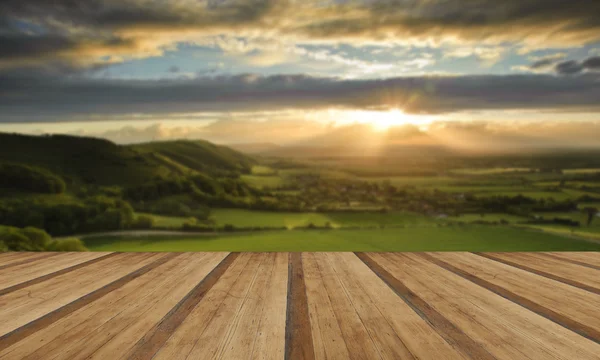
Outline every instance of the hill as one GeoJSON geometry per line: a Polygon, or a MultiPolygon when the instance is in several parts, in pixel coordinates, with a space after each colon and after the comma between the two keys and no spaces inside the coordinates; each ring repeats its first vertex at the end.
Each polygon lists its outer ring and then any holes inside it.
{"type": "Polygon", "coordinates": [[[232,149],[203,141],[175,141],[123,146],[102,139],[61,135],[52,135],[36,136],[0,133],[0,162],[21,164],[45,169],[61,177],[68,183],[81,183],[108,186],[113,185],[124,186],[141,184],[157,178],[165,178],[175,174],[187,174],[201,172],[212,176],[233,173],[248,173],[254,160],[232,149]]]}
{"type": "Polygon", "coordinates": [[[193,141],[180,141],[154,142],[128,146],[132,149],[142,155],[150,155],[158,162],[174,171],[183,172],[189,170],[201,172],[213,175],[222,175],[230,172],[243,173],[249,173],[255,161],[247,156],[226,146],[218,145],[202,140],[197,140],[193,141]]]}

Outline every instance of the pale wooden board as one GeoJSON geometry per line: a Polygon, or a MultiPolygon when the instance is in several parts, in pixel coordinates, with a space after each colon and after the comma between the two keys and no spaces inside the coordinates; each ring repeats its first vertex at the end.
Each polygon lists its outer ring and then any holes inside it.
{"type": "MultiPolygon", "coordinates": [[[[342,294],[338,294],[337,298],[331,299],[325,285],[325,280],[317,261],[315,253],[303,253],[302,257],[308,305],[312,336],[314,347],[315,359],[347,359],[351,357],[347,347],[346,342],[335,312],[335,305],[343,301],[342,294]]],[[[359,322],[358,315],[350,313],[346,319],[346,323],[351,321],[355,323],[359,322]]],[[[377,358],[378,354],[371,343],[365,350],[365,353],[372,354],[377,358]]],[[[338,308],[338,312],[344,311],[344,309],[338,308]]]]}
{"type": "MultiPolygon", "coordinates": [[[[46,258],[36,253],[0,254],[0,265],[24,263],[0,269],[0,275],[10,282],[11,293],[0,294],[0,336],[14,330],[20,336],[0,347],[0,359],[125,359],[164,320],[209,277],[214,279],[189,306],[180,308],[176,325],[158,330],[167,332],[154,348],[156,359],[283,359],[286,351],[286,326],[287,306],[296,299],[288,299],[288,277],[289,253],[244,253],[228,258],[231,265],[221,266],[228,253],[183,253],[178,255],[161,253],[116,254],[65,273],[42,277],[109,253],[56,254],[46,258]],[[25,333],[20,331],[49,313],[56,314],[54,320],[25,333]],[[85,303],[80,299],[99,290],[103,292],[85,303]],[[69,311],[61,311],[66,304],[80,304],[69,311]]],[[[513,301],[530,301],[563,316],[595,329],[600,328],[600,295],[474,254],[463,253],[394,254],[367,253],[374,262],[367,267],[368,259],[349,253],[304,253],[295,258],[301,260],[307,299],[299,304],[308,308],[306,335],[312,340],[316,359],[462,359],[469,354],[433,324],[426,318],[434,313],[415,313],[413,300],[399,296],[393,288],[399,286],[383,280],[372,269],[377,263],[393,276],[423,301],[420,306],[429,306],[463,333],[462,341],[474,341],[499,359],[599,359],[600,345],[552,321],[513,301]],[[484,287],[498,286],[516,295],[510,300],[488,290],[484,287]],[[437,265],[428,256],[444,261],[464,273],[460,276],[437,265]],[[483,281],[478,283],[462,278],[471,273],[483,281]]],[[[492,254],[528,266],[596,287],[595,269],[570,262],[578,261],[595,266],[600,253],[548,253],[556,258],[541,254],[492,254]]]]}
{"type": "Polygon", "coordinates": [[[91,260],[105,256],[110,253],[92,252],[85,252],[81,253],[71,252],[56,255],[46,259],[43,259],[7,268],[0,270],[0,290],[61,270],[91,260]]]}
{"type": "Polygon", "coordinates": [[[498,262],[468,253],[428,253],[431,255],[491,283],[498,285],[516,294],[524,297],[551,310],[600,331],[600,296],[578,288],[498,262]],[[570,304],[565,307],[565,303],[570,304]]]}
{"type": "Polygon", "coordinates": [[[0,336],[19,327],[77,299],[165,255],[163,254],[132,254],[121,254],[105,261],[98,262],[38,284],[18,290],[0,297],[0,336]]]}
{"type": "Polygon", "coordinates": [[[158,352],[154,358],[159,359],[186,359],[196,344],[198,338],[205,328],[208,323],[215,315],[219,307],[223,301],[228,295],[231,288],[237,283],[249,260],[252,254],[242,254],[236,259],[232,265],[206,295],[202,300],[188,315],[184,321],[176,330],[164,345],[158,352]]]}
{"type": "Polygon", "coordinates": [[[586,285],[600,290],[600,270],[598,270],[548,257],[539,255],[534,253],[490,253],[489,255],[516,263],[527,267],[554,275],[586,285]]]}
{"type": "Polygon", "coordinates": [[[20,252],[10,252],[8,253],[0,253],[0,267],[10,266],[12,264],[19,263],[25,261],[33,261],[37,259],[42,259],[48,256],[48,253],[34,252],[18,253],[20,252]]]}
{"type": "Polygon", "coordinates": [[[285,346],[286,308],[288,276],[288,253],[276,253],[272,272],[264,299],[263,297],[264,304],[260,315],[257,333],[252,348],[251,359],[275,360],[284,358],[285,346]]]}
{"type": "Polygon", "coordinates": [[[224,253],[212,254],[183,254],[144,275],[153,277],[152,283],[146,283],[142,287],[119,300],[118,313],[109,314],[92,308],[94,303],[90,304],[87,310],[78,314],[81,323],[89,322],[87,329],[82,332],[80,328],[76,328],[70,333],[63,333],[67,336],[71,336],[71,341],[62,341],[57,338],[57,343],[67,344],[62,346],[55,346],[53,341],[30,355],[30,359],[45,357],[56,359],[88,358],[103,359],[109,358],[114,359],[120,358],[117,354],[123,355],[136,344],[139,339],[167,313],[225,257],[224,253]],[[89,312],[95,313],[94,317],[89,317],[89,312]]]}
{"type": "Polygon", "coordinates": [[[593,266],[600,267],[600,252],[548,252],[547,254],[558,257],[577,261],[588,264],[593,266]]]}
{"type": "Polygon", "coordinates": [[[423,319],[399,297],[361,261],[356,255],[349,253],[326,253],[341,283],[364,322],[368,325],[371,336],[376,343],[383,358],[409,358],[408,354],[396,353],[405,346],[412,357],[416,358],[437,357],[447,359],[460,359],[465,358],[450,345],[423,319]]]}
{"type": "Polygon", "coordinates": [[[41,348],[45,351],[51,352],[62,347],[66,344],[76,343],[79,338],[91,332],[107,321],[121,313],[125,309],[132,304],[132,299],[143,297],[145,293],[153,291],[162,284],[156,280],[172,274],[172,270],[177,268],[178,263],[172,260],[133,280],[122,287],[55,322],[46,328],[41,330],[0,352],[0,359],[22,358],[34,354],[41,348]]]}
{"type": "Polygon", "coordinates": [[[268,284],[272,275],[272,271],[276,262],[273,254],[256,253],[254,254],[242,254],[189,315],[165,345],[156,355],[155,359],[175,359],[188,357],[192,359],[228,359],[229,354],[235,354],[245,350],[251,352],[248,348],[242,349],[235,342],[240,341],[253,345],[257,334],[258,324],[262,315],[264,303],[260,300],[268,293],[268,284]]]}
{"type": "Polygon", "coordinates": [[[512,359],[597,359],[600,352],[600,345],[578,335],[545,318],[538,315],[452,273],[426,261],[414,254],[373,254],[372,256],[405,284],[474,340],[482,344],[490,353],[499,358],[512,359]]]}

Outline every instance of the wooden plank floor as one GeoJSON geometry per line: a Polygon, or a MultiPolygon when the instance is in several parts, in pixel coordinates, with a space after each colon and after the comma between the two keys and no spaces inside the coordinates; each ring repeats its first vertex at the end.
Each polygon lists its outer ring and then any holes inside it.
{"type": "Polygon", "coordinates": [[[0,253],[0,359],[473,359],[600,359],[600,253],[212,253],[0,253]]]}

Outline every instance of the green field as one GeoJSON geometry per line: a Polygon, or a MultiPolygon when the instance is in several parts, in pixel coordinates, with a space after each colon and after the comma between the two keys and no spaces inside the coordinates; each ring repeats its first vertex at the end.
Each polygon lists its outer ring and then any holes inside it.
{"type": "Polygon", "coordinates": [[[144,213],[137,213],[138,216],[142,215],[145,216],[149,216],[153,218],[155,227],[167,227],[180,228],[184,223],[189,221],[191,219],[186,217],[164,216],[159,215],[144,213]]]}
{"type": "Polygon", "coordinates": [[[431,217],[407,212],[398,211],[385,213],[373,212],[352,212],[318,213],[310,212],[306,213],[253,211],[238,209],[213,209],[211,213],[211,218],[220,226],[227,224],[233,225],[237,227],[252,227],[256,226],[265,227],[285,227],[289,228],[302,227],[312,224],[318,226],[324,226],[328,223],[333,227],[368,227],[391,226],[426,226],[434,224],[440,221],[431,217]]]}
{"type": "Polygon", "coordinates": [[[490,175],[510,173],[510,174],[515,173],[529,172],[532,170],[528,168],[467,168],[463,169],[458,169],[452,170],[453,173],[467,175],[490,175]]]}
{"type": "Polygon", "coordinates": [[[241,179],[249,185],[259,189],[276,188],[285,185],[285,179],[277,175],[242,175],[241,179]]]}
{"type": "Polygon", "coordinates": [[[570,238],[539,231],[496,226],[451,226],[449,227],[418,227],[394,229],[346,230],[296,230],[246,233],[242,234],[178,236],[108,237],[89,238],[85,240],[86,246],[93,251],[267,251],[541,251],[573,251],[600,250],[600,244],[570,238]]]}
{"type": "Polygon", "coordinates": [[[324,226],[327,222],[331,222],[330,218],[324,214],[316,213],[275,212],[259,211],[254,211],[239,209],[213,209],[211,212],[211,218],[215,221],[217,225],[224,225],[229,224],[238,227],[285,227],[290,228],[306,226],[311,223],[317,226],[324,226]]]}
{"type": "Polygon", "coordinates": [[[516,223],[528,220],[528,218],[509,214],[485,214],[482,216],[479,214],[462,214],[458,216],[450,216],[445,219],[452,221],[467,222],[481,221],[490,222],[499,222],[503,220],[512,223],[516,223]]]}

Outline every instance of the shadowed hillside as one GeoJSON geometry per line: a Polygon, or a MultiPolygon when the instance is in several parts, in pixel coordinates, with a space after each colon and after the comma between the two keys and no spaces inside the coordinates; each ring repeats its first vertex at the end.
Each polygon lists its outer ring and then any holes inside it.
{"type": "Polygon", "coordinates": [[[253,160],[232,149],[202,141],[180,141],[153,143],[131,146],[120,146],[106,140],[91,138],[60,135],[44,136],[31,136],[12,134],[0,134],[0,162],[17,163],[46,169],[64,178],[68,183],[77,182],[100,185],[132,185],[144,183],[158,177],[167,177],[174,174],[185,174],[197,172],[203,172],[213,175],[226,175],[230,173],[248,173],[253,160]]]}

